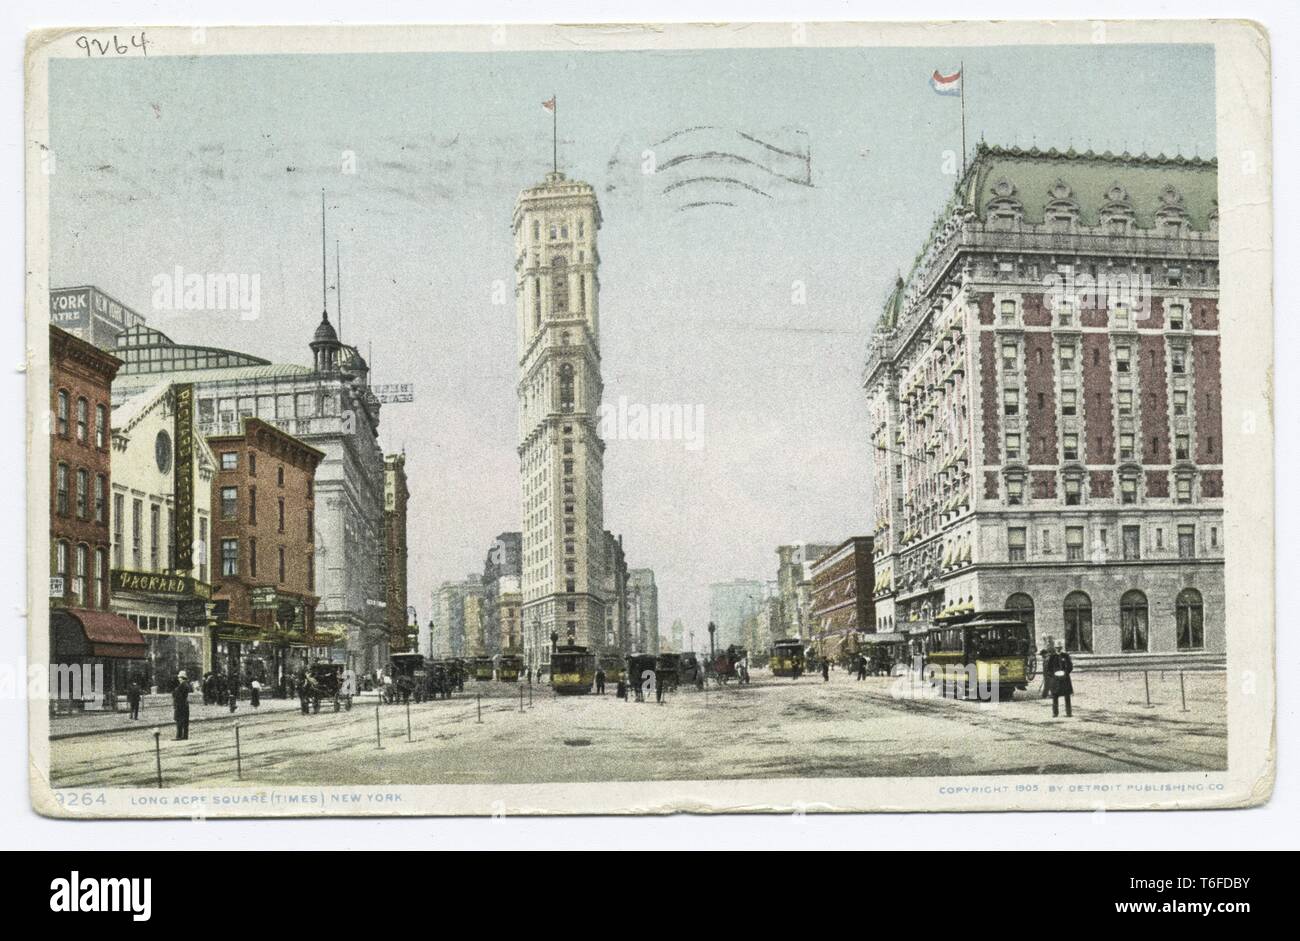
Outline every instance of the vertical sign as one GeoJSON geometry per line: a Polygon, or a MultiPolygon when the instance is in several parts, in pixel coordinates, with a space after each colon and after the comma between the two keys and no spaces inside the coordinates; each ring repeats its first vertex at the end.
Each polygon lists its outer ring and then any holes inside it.
{"type": "Polygon", "coordinates": [[[194,386],[190,384],[175,384],[173,388],[174,402],[174,511],[172,515],[174,555],[174,571],[189,574],[194,568],[193,551],[194,489],[193,470],[193,404],[194,386]]]}

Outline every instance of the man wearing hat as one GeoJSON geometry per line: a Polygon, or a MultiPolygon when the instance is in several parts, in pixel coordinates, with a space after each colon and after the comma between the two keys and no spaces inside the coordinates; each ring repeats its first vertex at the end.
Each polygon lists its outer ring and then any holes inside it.
{"type": "Polygon", "coordinates": [[[1072,660],[1062,644],[1058,643],[1055,650],[1048,658],[1045,669],[1046,675],[1051,684],[1051,692],[1053,717],[1059,717],[1059,699],[1064,696],[1067,718],[1072,716],[1071,698],[1073,693],[1071,675],[1073,667],[1072,660]]]}
{"type": "Polygon", "coordinates": [[[191,689],[185,670],[178,673],[176,686],[173,692],[174,719],[176,724],[176,740],[188,740],[189,718],[189,710],[188,699],[191,689]]]}

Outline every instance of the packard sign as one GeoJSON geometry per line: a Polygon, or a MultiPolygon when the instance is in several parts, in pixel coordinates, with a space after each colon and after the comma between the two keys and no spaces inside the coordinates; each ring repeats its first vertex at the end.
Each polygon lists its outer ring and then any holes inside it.
{"type": "Polygon", "coordinates": [[[131,592],[206,600],[211,598],[212,589],[210,585],[188,576],[169,574],[138,572],[129,570],[113,569],[110,573],[110,585],[112,593],[131,592]]]}
{"type": "Polygon", "coordinates": [[[177,384],[173,386],[174,402],[174,459],[173,463],[174,509],[172,520],[175,557],[174,568],[180,571],[193,570],[194,506],[193,456],[192,451],[194,411],[194,384],[177,384]]]}

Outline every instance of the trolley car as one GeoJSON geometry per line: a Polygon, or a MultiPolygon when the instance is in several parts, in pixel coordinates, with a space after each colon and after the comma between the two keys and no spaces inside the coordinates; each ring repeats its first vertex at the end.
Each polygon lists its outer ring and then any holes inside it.
{"type": "Polygon", "coordinates": [[[584,646],[576,645],[560,645],[553,649],[550,666],[550,680],[552,688],[559,695],[584,695],[590,693],[594,684],[596,668],[596,656],[584,646]]]}
{"type": "Polygon", "coordinates": [[[799,678],[805,671],[805,659],[802,641],[796,638],[778,640],[773,643],[770,665],[773,675],[779,677],[799,678]]]}
{"type": "Polygon", "coordinates": [[[516,655],[502,655],[499,659],[497,669],[498,679],[503,682],[517,682],[523,669],[523,658],[516,655]]]}
{"type": "Polygon", "coordinates": [[[995,679],[999,698],[1011,699],[1016,689],[1025,690],[1036,674],[1037,666],[1028,627],[1010,611],[988,611],[983,613],[971,612],[939,618],[927,636],[927,664],[932,667],[931,682],[953,687],[955,696],[968,692],[971,684],[977,684],[977,689],[991,689],[995,679]]]}
{"type": "Polygon", "coordinates": [[[495,671],[495,666],[493,658],[489,657],[475,657],[470,662],[470,666],[471,674],[476,682],[488,682],[494,679],[495,671]]]}
{"type": "Polygon", "coordinates": [[[605,674],[607,684],[617,684],[624,681],[627,676],[625,664],[623,658],[617,655],[608,655],[600,657],[599,667],[605,674]]]}

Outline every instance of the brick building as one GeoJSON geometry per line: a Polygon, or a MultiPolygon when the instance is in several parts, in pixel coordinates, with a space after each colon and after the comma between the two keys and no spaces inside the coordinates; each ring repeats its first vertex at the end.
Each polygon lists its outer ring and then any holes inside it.
{"type": "Polygon", "coordinates": [[[245,682],[255,678],[276,688],[314,658],[340,657],[342,636],[317,633],[315,621],[317,603],[315,561],[316,540],[314,475],[324,453],[258,418],[243,418],[243,434],[210,436],[207,440],[218,467],[212,486],[213,597],[218,623],[213,633],[212,667],[229,672],[238,668],[245,682]]]}
{"type": "Polygon", "coordinates": [[[992,148],[981,146],[908,276],[900,278],[874,331],[864,372],[873,447],[877,628],[883,631],[923,628],[937,613],[957,607],[1012,608],[1034,627],[1038,643],[1062,639],[1081,663],[1222,662],[1224,650],[1223,551],[1216,163],[1210,160],[992,148]]]}
{"type": "MultiPolygon", "coordinates": [[[[56,326],[49,326],[50,378],[50,660],[60,664],[82,664],[91,669],[102,668],[103,688],[91,691],[103,704],[105,696],[124,689],[129,675],[145,657],[145,642],[131,621],[109,612],[111,445],[110,407],[111,385],[122,361],[56,326]]],[[[83,700],[65,699],[63,690],[51,690],[52,708],[81,707],[83,700]]]]}
{"type": "Polygon", "coordinates": [[[813,562],[811,568],[811,600],[810,621],[819,657],[838,660],[858,651],[862,635],[876,632],[874,597],[873,541],[871,537],[851,537],[813,562]]]}

